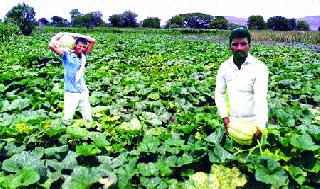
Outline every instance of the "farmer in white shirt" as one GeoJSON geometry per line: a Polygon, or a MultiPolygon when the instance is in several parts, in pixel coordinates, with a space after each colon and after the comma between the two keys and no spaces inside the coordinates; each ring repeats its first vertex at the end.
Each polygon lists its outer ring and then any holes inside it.
{"type": "Polygon", "coordinates": [[[78,106],[80,107],[82,115],[85,121],[90,122],[92,121],[91,111],[91,107],[89,103],[89,92],[84,80],[83,76],[86,62],[86,57],[91,51],[95,43],[95,39],[91,37],[75,33],[67,33],[77,40],[74,49],[70,50],[63,48],[61,48],[56,45],[57,43],[64,33],[59,33],[52,38],[49,44],[50,49],[56,53],[56,54],[61,56],[64,67],[64,86],[65,90],[64,97],[64,123],[68,125],[71,123],[74,114],[78,106]]]}
{"type": "Polygon", "coordinates": [[[268,119],[268,106],[267,101],[268,79],[268,69],[266,65],[248,53],[250,49],[251,37],[250,33],[246,29],[238,28],[231,32],[229,39],[230,50],[232,51],[233,56],[220,65],[216,78],[215,99],[219,114],[223,119],[226,130],[228,130],[229,122],[236,118],[247,118],[257,124],[258,130],[256,134],[256,138],[260,138],[261,134],[260,130],[266,127],[268,119]],[[230,104],[230,112],[229,112],[226,101],[227,97],[230,104]]]}

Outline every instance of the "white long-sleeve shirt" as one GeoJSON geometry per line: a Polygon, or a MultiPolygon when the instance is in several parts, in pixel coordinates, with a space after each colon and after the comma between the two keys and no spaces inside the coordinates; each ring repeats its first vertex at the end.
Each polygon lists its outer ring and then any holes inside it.
{"type": "Polygon", "coordinates": [[[268,105],[267,101],[268,81],[268,70],[267,66],[253,56],[249,54],[245,62],[241,66],[240,71],[234,63],[232,57],[220,65],[216,78],[215,99],[219,114],[222,118],[229,117],[227,108],[226,103],[226,91],[230,104],[230,119],[237,118],[249,118],[255,121],[259,128],[264,128],[268,120],[268,105]]]}

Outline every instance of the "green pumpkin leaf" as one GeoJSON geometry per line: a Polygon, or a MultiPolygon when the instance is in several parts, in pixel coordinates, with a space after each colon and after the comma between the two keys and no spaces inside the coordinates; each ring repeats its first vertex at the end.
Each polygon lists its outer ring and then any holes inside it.
{"type": "Polygon", "coordinates": [[[212,151],[209,151],[209,158],[210,162],[217,163],[219,162],[222,163],[226,162],[226,160],[233,159],[233,158],[232,154],[227,151],[222,147],[218,144],[216,145],[215,145],[213,153],[212,151]]]}
{"type": "Polygon", "coordinates": [[[137,166],[138,169],[140,173],[144,176],[155,176],[159,175],[159,171],[155,163],[150,162],[148,163],[139,163],[137,166]]]}
{"type": "Polygon", "coordinates": [[[162,125],[162,121],[160,119],[155,113],[151,112],[142,112],[142,116],[144,120],[148,123],[149,123],[154,126],[162,125]]]}
{"type": "Polygon", "coordinates": [[[275,161],[272,157],[264,156],[266,157],[261,157],[258,161],[259,168],[256,171],[255,176],[257,180],[263,182],[267,184],[271,184],[273,186],[278,187],[286,185],[288,182],[288,176],[279,163],[275,161]]]}
{"type": "Polygon", "coordinates": [[[0,185],[4,187],[4,188],[13,189],[24,186],[28,186],[37,182],[40,180],[40,176],[36,170],[34,168],[30,167],[23,167],[22,169],[17,171],[16,174],[12,174],[7,176],[1,175],[0,176],[0,185]]]}
{"type": "Polygon", "coordinates": [[[64,158],[62,162],[59,162],[55,159],[50,159],[46,160],[46,165],[47,167],[51,167],[55,169],[56,170],[69,169],[71,170],[78,166],[77,160],[75,159],[79,156],[76,152],[70,151],[68,151],[68,153],[66,157],[64,158]]]}
{"type": "Polygon", "coordinates": [[[75,127],[69,126],[71,127],[67,127],[66,132],[72,139],[77,139],[84,138],[88,137],[89,133],[89,131],[88,130],[84,128],[75,127]]]}
{"type": "Polygon", "coordinates": [[[18,147],[12,142],[8,142],[6,146],[5,147],[6,152],[7,150],[7,155],[9,156],[13,156],[11,155],[17,154],[25,150],[27,148],[25,147],[27,146],[23,145],[19,147],[18,147]]]}
{"type": "Polygon", "coordinates": [[[142,177],[141,180],[141,184],[147,188],[162,188],[160,189],[168,188],[168,186],[164,180],[165,179],[163,179],[159,177],[151,177],[153,178],[147,177],[142,177]]]}
{"type": "Polygon", "coordinates": [[[1,110],[2,112],[7,111],[17,110],[21,110],[29,106],[30,104],[31,106],[32,100],[30,99],[22,99],[18,98],[20,99],[15,99],[8,105],[3,105],[2,109],[1,110]]]}
{"type": "Polygon", "coordinates": [[[46,183],[41,184],[41,186],[47,189],[50,189],[52,184],[56,181],[62,177],[61,172],[61,171],[54,172],[50,172],[48,169],[47,174],[48,179],[44,182],[46,183]]]}
{"type": "Polygon", "coordinates": [[[301,135],[294,135],[290,140],[290,144],[291,144],[296,147],[302,150],[303,151],[308,150],[312,151],[316,151],[319,147],[319,146],[315,144],[310,136],[311,135],[305,134],[301,135]]]}
{"type": "Polygon", "coordinates": [[[35,150],[31,152],[22,151],[21,153],[13,155],[12,157],[3,161],[2,165],[2,169],[9,172],[17,172],[23,167],[29,167],[33,168],[42,176],[46,174],[46,169],[47,169],[44,165],[44,161],[40,159],[43,155],[43,151],[41,155],[41,153],[35,150]]]}
{"type": "Polygon", "coordinates": [[[160,144],[160,141],[157,137],[149,135],[145,135],[143,139],[140,143],[138,147],[138,150],[141,152],[150,152],[154,153],[158,151],[158,148],[160,144]]]}
{"type": "Polygon", "coordinates": [[[81,167],[79,166],[74,169],[71,175],[72,176],[67,177],[67,178],[62,186],[62,189],[85,189],[89,188],[95,183],[102,179],[102,175],[101,175],[94,169],[90,169],[85,167],[81,167]]]}
{"type": "Polygon", "coordinates": [[[60,159],[60,157],[59,153],[67,152],[68,150],[68,146],[66,145],[61,145],[63,146],[56,147],[52,147],[44,149],[44,154],[48,157],[54,157],[58,159],[60,159]]]}
{"type": "Polygon", "coordinates": [[[101,150],[100,149],[93,145],[89,145],[83,144],[85,145],[76,146],[76,152],[79,154],[86,156],[91,155],[95,155],[101,152],[101,150]]]}
{"type": "Polygon", "coordinates": [[[303,171],[300,167],[296,167],[296,166],[291,165],[288,167],[288,171],[295,181],[297,181],[298,184],[303,185],[303,184],[305,181],[307,176],[307,172],[303,171]]]}

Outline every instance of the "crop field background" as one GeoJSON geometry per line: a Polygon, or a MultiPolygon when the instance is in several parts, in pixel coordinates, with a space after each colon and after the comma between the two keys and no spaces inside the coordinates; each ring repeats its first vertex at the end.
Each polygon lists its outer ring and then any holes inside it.
{"type": "Polygon", "coordinates": [[[87,60],[86,82],[90,91],[90,102],[92,106],[94,122],[90,124],[83,123],[80,112],[76,112],[74,123],[70,126],[64,126],[61,119],[63,108],[63,68],[60,58],[49,49],[48,44],[51,37],[63,30],[46,28],[40,29],[28,37],[22,35],[0,43],[0,188],[182,188],[191,188],[196,185],[201,188],[291,188],[317,188],[320,184],[320,108],[320,54],[311,49],[277,43],[256,43],[255,39],[263,41],[263,37],[255,37],[250,52],[268,66],[270,75],[268,96],[269,110],[268,136],[264,147],[259,140],[251,146],[242,146],[235,143],[226,135],[214,101],[215,78],[219,65],[231,56],[226,40],[227,32],[199,33],[189,30],[182,31],[158,30],[84,30],[72,29],[64,31],[80,32],[96,38],[96,45],[87,60]]]}

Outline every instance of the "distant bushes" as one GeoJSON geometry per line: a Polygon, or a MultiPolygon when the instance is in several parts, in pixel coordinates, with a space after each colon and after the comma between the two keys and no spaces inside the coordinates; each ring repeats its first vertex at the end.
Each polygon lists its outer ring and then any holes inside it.
{"type": "Polygon", "coordinates": [[[166,25],[165,28],[180,28],[187,27],[185,28],[204,29],[228,29],[229,25],[229,23],[227,19],[226,19],[222,16],[212,16],[207,14],[199,13],[190,13],[186,14],[181,14],[173,16],[172,18],[168,20],[166,25]]]}
{"type": "Polygon", "coordinates": [[[145,28],[160,28],[160,19],[157,17],[148,17],[148,18],[143,20],[141,26],[145,28]]]}
{"type": "Polygon", "coordinates": [[[20,30],[19,27],[13,24],[8,24],[0,23],[0,42],[2,42],[8,40],[12,37],[16,36],[16,35],[20,34],[20,30]]]}
{"type": "Polygon", "coordinates": [[[136,18],[138,15],[135,13],[131,11],[126,11],[121,14],[115,14],[110,16],[108,20],[110,21],[111,25],[111,26],[116,27],[138,27],[139,25],[136,18]]]}

